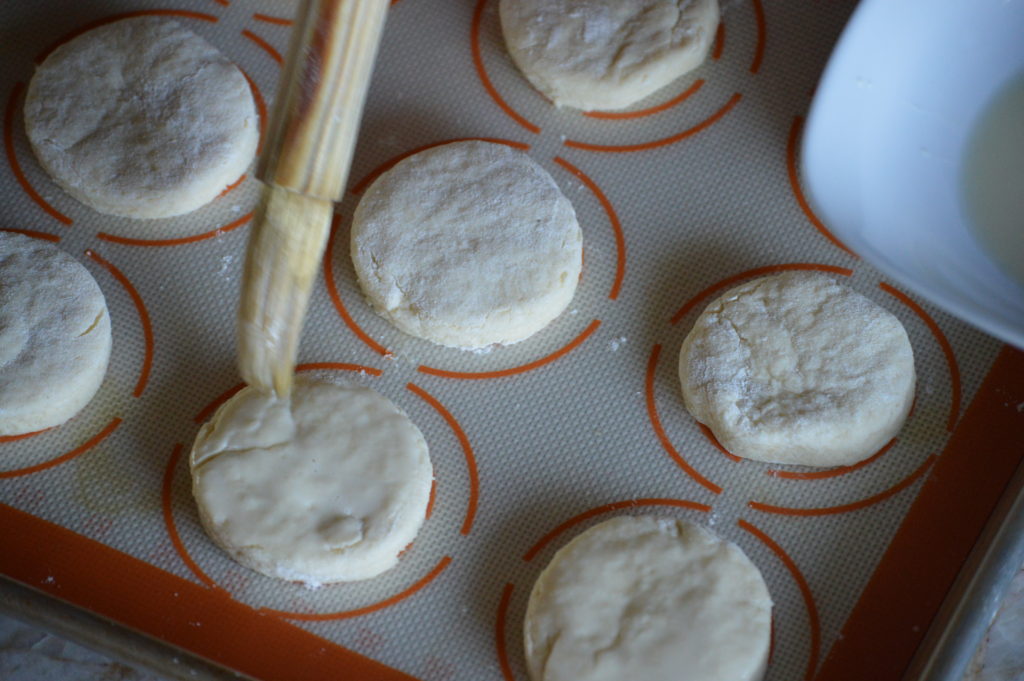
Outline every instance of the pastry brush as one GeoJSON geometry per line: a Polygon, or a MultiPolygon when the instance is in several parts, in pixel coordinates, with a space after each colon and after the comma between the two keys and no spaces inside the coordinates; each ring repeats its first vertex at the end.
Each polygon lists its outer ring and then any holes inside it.
{"type": "Polygon", "coordinates": [[[287,57],[269,123],[267,139],[255,173],[262,184],[260,201],[255,213],[242,280],[242,290],[238,321],[238,359],[240,374],[248,384],[286,397],[290,392],[300,335],[312,286],[323,253],[333,212],[333,203],[343,196],[369,80],[389,4],[388,0],[304,0],[299,5],[287,57]]]}

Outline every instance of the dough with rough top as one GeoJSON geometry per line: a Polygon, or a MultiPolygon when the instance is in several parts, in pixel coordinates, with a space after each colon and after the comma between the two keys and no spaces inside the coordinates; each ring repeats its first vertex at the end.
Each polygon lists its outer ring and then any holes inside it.
{"type": "Polygon", "coordinates": [[[537,580],[529,599],[525,623],[525,653],[531,681],[680,681],[758,681],[764,673],[770,648],[772,600],[759,570],[737,546],[692,523],[668,518],[620,516],[591,527],[560,549],[537,580]]]}
{"type": "Polygon", "coordinates": [[[70,195],[101,213],[136,218],[162,218],[188,213],[213,200],[246,172],[258,146],[259,124],[251,91],[241,71],[208,42],[172,19],[145,16],[125,19],[90,30],[55,49],[37,69],[29,85],[25,103],[25,123],[29,141],[42,167],[70,195]]]}
{"type": "Polygon", "coordinates": [[[703,63],[714,39],[719,19],[718,0],[500,0],[499,11],[505,42],[512,59],[530,83],[557,105],[586,110],[613,110],[625,108],[647,97],[703,63]]]}
{"type": "Polygon", "coordinates": [[[86,406],[101,386],[108,364],[111,348],[111,326],[105,299],[97,283],[85,267],[51,243],[15,233],[0,232],[0,436],[12,436],[41,430],[62,424],[86,406]]]}
{"type": "Polygon", "coordinates": [[[433,476],[426,442],[418,428],[389,400],[369,388],[318,381],[298,376],[289,399],[280,399],[247,386],[225,403],[199,431],[190,457],[193,491],[203,526],[210,538],[239,563],[271,577],[312,585],[372,578],[397,564],[399,554],[413,541],[425,518],[433,476]]]}
{"type": "Polygon", "coordinates": [[[541,330],[567,308],[574,294],[582,269],[582,234],[572,206],[547,172],[525,154],[501,144],[478,141],[463,141],[438,146],[407,158],[379,177],[364,194],[354,215],[351,236],[351,253],[359,284],[375,310],[404,332],[445,346],[472,349],[518,342],[541,330]]]}
{"type": "Polygon", "coordinates": [[[915,380],[913,352],[904,327],[896,317],[868,299],[821,273],[788,272],[754,280],[733,288],[711,303],[700,315],[680,349],[679,372],[685,406],[695,418],[709,428],[724,447],[737,456],[769,462],[824,467],[850,465],[871,456],[893,438],[904,423],[914,400],[915,380]]]}

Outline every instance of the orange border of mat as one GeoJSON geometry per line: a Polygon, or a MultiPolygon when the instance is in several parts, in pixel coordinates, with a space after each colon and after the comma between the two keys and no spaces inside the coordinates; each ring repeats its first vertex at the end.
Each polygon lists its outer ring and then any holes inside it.
{"type": "MultiPolygon", "coordinates": [[[[898,681],[1010,477],[1024,457],[1018,435],[1024,428],[1024,414],[1015,408],[1024,398],[1024,353],[1005,347],[997,358],[882,559],[817,677],[817,681],[898,681]],[[978,452],[986,453],[986,466],[977,466],[978,452]]],[[[302,678],[312,681],[335,679],[339,668],[364,681],[394,681],[413,678],[226,597],[222,591],[212,590],[161,570],[138,559],[6,505],[0,503],[0,536],[24,538],[15,551],[0,551],[0,571],[18,581],[247,674],[268,680],[302,678]]]]}
{"type": "Polygon", "coordinates": [[[1024,414],[1016,406],[1024,402],[1024,352],[1004,346],[925,482],[827,656],[815,681],[900,681],[941,604],[1011,477],[1024,460],[1024,414]]]}
{"type": "Polygon", "coordinates": [[[264,681],[337,681],[340,669],[361,681],[415,681],[414,678],[291,624],[227,597],[223,591],[213,590],[164,571],[127,554],[6,505],[0,503],[0,536],[23,538],[16,551],[0,551],[0,571],[19,582],[225,666],[264,681]]]}

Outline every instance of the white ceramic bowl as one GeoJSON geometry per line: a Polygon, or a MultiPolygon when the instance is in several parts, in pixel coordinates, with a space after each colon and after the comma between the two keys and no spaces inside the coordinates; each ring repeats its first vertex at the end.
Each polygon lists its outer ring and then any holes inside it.
{"type": "Polygon", "coordinates": [[[835,236],[891,278],[962,319],[1014,345],[1024,348],[1024,287],[1003,274],[977,244],[965,217],[961,171],[965,147],[975,122],[1001,88],[1024,72],[1024,0],[862,0],[839,40],[818,87],[806,124],[802,149],[803,181],[813,207],[835,236]]]}

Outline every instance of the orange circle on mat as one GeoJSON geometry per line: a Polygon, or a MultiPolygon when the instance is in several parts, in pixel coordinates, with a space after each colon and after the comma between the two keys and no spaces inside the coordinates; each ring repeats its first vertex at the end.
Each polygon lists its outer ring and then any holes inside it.
{"type": "MultiPolygon", "coordinates": [[[[930,455],[913,471],[881,492],[856,501],[831,507],[809,508],[794,508],[763,503],[753,500],[747,504],[751,509],[774,514],[800,516],[828,515],[855,511],[885,500],[907,488],[926,473],[935,459],[935,455],[930,455]]],[[[670,324],[674,326],[714,295],[745,280],[784,271],[801,270],[820,271],[850,277],[854,272],[848,268],[812,263],[792,263],[755,268],[726,278],[707,287],[685,302],[670,319],[670,324]]],[[[648,417],[663,448],[673,461],[693,480],[713,493],[720,494],[723,488],[701,474],[680,452],[671,441],[661,422],[654,393],[654,380],[662,349],[659,343],[653,347],[647,366],[645,386],[648,417]]],[[[894,296],[924,321],[946,356],[951,376],[951,405],[948,426],[952,429],[960,404],[960,383],[958,367],[950,345],[937,325],[925,311],[905,295],[885,283],[880,283],[880,288],[894,296]]],[[[769,477],[786,480],[815,480],[835,478],[865,467],[879,460],[896,443],[894,439],[869,458],[854,465],[804,473],[772,468],[765,472],[769,477]]],[[[737,462],[742,459],[725,450],[706,426],[697,422],[698,427],[713,447],[731,460],[737,462]]]]}
{"type": "MultiPolygon", "coordinates": [[[[431,583],[451,564],[452,558],[446,555],[441,558],[429,572],[402,591],[378,602],[350,610],[322,613],[312,613],[263,608],[258,611],[296,620],[317,621],[348,619],[384,609],[405,600],[431,583]]],[[[175,551],[195,577],[208,587],[231,593],[202,570],[192,557],[179,536],[173,514],[172,491],[174,476],[184,450],[182,444],[176,444],[165,468],[161,493],[164,523],[175,551]]],[[[467,437],[459,424],[447,409],[431,395],[415,384],[409,383],[406,387],[433,408],[446,421],[458,440],[465,456],[470,485],[469,497],[461,534],[466,535],[471,531],[477,508],[479,487],[475,456],[467,437]]],[[[376,377],[383,375],[381,369],[353,364],[322,362],[296,365],[296,371],[311,371],[324,370],[361,372],[376,377]]],[[[225,402],[245,386],[239,383],[218,396],[197,413],[194,419],[195,423],[203,423],[225,402]]],[[[425,512],[427,519],[431,516],[435,499],[436,480],[425,512]]]]}
{"type": "MultiPolygon", "coordinates": [[[[553,157],[553,162],[578,179],[599,202],[609,221],[616,243],[616,274],[608,297],[613,300],[617,299],[620,292],[625,274],[626,258],[626,249],[624,233],[617,212],[605,193],[586,173],[562,157],[553,157]]],[[[505,139],[476,137],[445,140],[424,145],[398,155],[380,164],[352,186],[350,190],[353,194],[360,195],[381,175],[402,161],[420,152],[450,143],[472,140],[501,144],[524,151],[530,150],[530,145],[505,139]]]]}
{"type": "MultiPolygon", "coordinates": [[[[477,77],[487,94],[506,115],[529,132],[539,135],[541,128],[528,120],[508,103],[494,85],[487,71],[480,45],[481,24],[488,0],[478,0],[473,13],[470,35],[470,49],[477,77]]],[[[581,115],[594,119],[620,121],[646,117],[674,108],[688,99],[704,85],[705,79],[698,79],[679,94],[662,103],[640,110],[621,112],[609,112],[593,111],[581,112],[581,115]]],[[[740,97],[737,93],[721,110],[693,128],[665,139],[626,147],[600,147],[570,140],[564,141],[564,145],[596,151],[631,151],[653,148],[678,141],[708,126],[731,108],[740,97]]],[[[749,70],[751,74],[758,74],[763,60],[766,38],[766,27],[765,16],[761,0],[753,0],[757,37],[754,54],[749,70]]],[[[726,34],[724,22],[720,21],[710,55],[712,61],[718,61],[723,53],[726,34]]],[[[550,103],[549,99],[531,86],[532,91],[550,103]]]]}
{"type": "MultiPolygon", "coordinates": [[[[464,379],[482,379],[499,378],[527,372],[552,362],[567,354],[583,343],[597,328],[601,322],[595,318],[586,329],[563,347],[543,357],[523,365],[500,370],[480,372],[460,372],[444,370],[422,365],[417,368],[420,372],[445,378],[464,379]]],[[[340,296],[333,272],[334,246],[340,222],[340,216],[336,215],[328,239],[324,261],[324,281],[334,308],[345,324],[358,338],[372,350],[383,357],[390,357],[392,353],[363,330],[352,317],[340,296]]]]}
{"type": "MultiPolygon", "coordinates": [[[[779,469],[769,469],[764,472],[767,476],[792,480],[814,480],[840,477],[869,465],[884,456],[895,444],[898,439],[894,437],[870,457],[851,465],[828,468],[810,472],[798,472],[779,469]]],[[[712,446],[730,460],[736,463],[740,463],[744,461],[742,457],[732,454],[719,442],[712,431],[705,424],[695,421],[699,429],[712,446]]]]}
{"type": "MultiPolygon", "coordinates": [[[[785,550],[760,529],[741,518],[736,525],[762,542],[782,563],[797,585],[807,612],[810,631],[810,650],[804,680],[810,681],[816,669],[820,653],[820,623],[816,603],[809,586],[801,571],[785,550]]],[[[578,525],[602,514],[648,506],[661,506],[690,509],[704,513],[712,511],[710,506],[691,501],[667,498],[640,498],[633,500],[615,502],[594,508],[572,517],[544,535],[523,556],[524,562],[530,562],[555,539],[566,531],[578,525]]],[[[497,610],[495,622],[495,645],[500,668],[505,681],[516,681],[508,655],[507,640],[507,627],[508,613],[515,584],[509,581],[503,587],[497,610]]],[[[775,645],[774,616],[773,617],[769,661],[773,658],[775,645]]]]}
{"type": "MultiPolygon", "coordinates": [[[[58,211],[42,197],[28,181],[16,156],[13,139],[13,124],[17,103],[25,88],[24,83],[17,82],[10,93],[4,115],[4,145],[10,166],[20,187],[42,210],[58,221],[69,226],[74,223],[72,219],[58,211]]],[[[126,12],[110,15],[90,22],[65,34],[46,47],[34,60],[37,65],[56,49],[65,43],[92,29],[124,19],[142,16],[165,16],[173,18],[186,18],[212,23],[220,22],[218,17],[207,13],[175,9],[155,9],[126,12]]],[[[97,233],[99,239],[123,245],[151,247],[161,247],[183,245],[206,240],[233,230],[246,224],[252,217],[251,213],[205,233],[178,238],[156,239],[146,239],[122,237],[104,232],[97,233]]],[[[257,155],[262,148],[267,118],[265,101],[256,83],[239,67],[251,90],[259,118],[260,134],[257,155]]],[[[218,198],[226,195],[242,184],[248,175],[243,174],[239,179],[224,189],[218,198]]],[[[265,49],[274,50],[271,46],[257,36],[255,41],[265,49]]]]}
{"type": "MultiPolygon", "coordinates": [[[[576,166],[561,157],[555,157],[553,161],[580,181],[597,199],[609,221],[616,244],[616,271],[608,296],[609,300],[616,300],[620,293],[626,270],[626,247],[624,233],[617,213],[606,195],[592,179],[576,166]]],[[[602,322],[595,318],[583,331],[561,348],[536,360],[517,366],[498,370],[474,372],[454,371],[422,365],[417,368],[422,373],[450,379],[477,380],[505,377],[527,372],[550,363],[569,353],[591,336],[602,322]]],[[[365,332],[350,314],[340,295],[333,270],[334,254],[337,234],[342,220],[336,213],[327,243],[324,261],[324,283],[335,310],[346,326],[371,350],[385,358],[392,354],[385,346],[365,332]]],[[[360,195],[379,177],[402,161],[422,151],[446,144],[471,139],[505,145],[525,151],[529,149],[530,145],[505,139],[477,137],[445,140],[424,145],[398,155],[380,164],[351,186],[350,192],[360,195]]]]}
{"type": "MultiPolygon", "coordinates": [[[[522,557],[525,562],[529,562],[549,544],[566,531],[599,515],[611,512],[649,506],[660,506],[691,509],[703,513],[710,512],[711,506],[691,501],[667,498],[642,498],[609,503],[578,514],[560,524],[541,537],[522,557]]],[[[504,585],[497,612],[495,628],[495,640],[500,667],[505,681],[515,681],[508,655],[506,639],[507,616],[514,584],[510,582],[504,585]]]]}
{"type": "MultiPolygon", "coordinates": [[[[154,344],[152,328],[146,306],[134,286],[116,266],[91,250],[86,250],[85,254],[110,273],[125,290],[132,300],[140,319],[140,323],[144,339],[144,353],[133,395],[136,399],[141,397],[147,385],[153,358],[154,344]]],[[[85,453],[100,443],[115,431],[124,420],[119,417],[114,417],[99,431],[80,445],[66,452],[34,465],[12,470],[0,471],[0,479],[19,477],[49,469],[71,460],[85,453]]],[[[48,429],[17,435],[0,437],[0,445],[26,440],[61,427],[58,425],[48,429]]],[[[30,237],[59,243],[60,237],[30,230],[10,229],[0,229],[2,231],[19,233],[30,237]]]]}
{"type": "MultiPolygon", "coordinates": [[[[122,422],[121,418],[115,417],[97,433],[80,445],[66,452],[41,463],[19,469],[0,471],[0,480],[24,476],[43,471],[67,462],[85,453],[100,443],[116,430],[122,422]]],[[[0,445],[36,436],[49,430],[49,429],[16,436],[0,438],[0,445]]]]}

